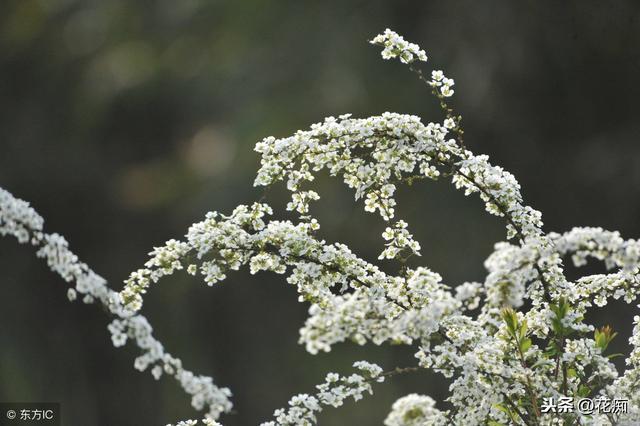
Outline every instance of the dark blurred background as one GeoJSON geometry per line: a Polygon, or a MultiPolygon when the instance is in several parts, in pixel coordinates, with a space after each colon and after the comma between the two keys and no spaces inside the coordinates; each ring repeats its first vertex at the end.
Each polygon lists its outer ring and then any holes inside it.
{"type": "MultiPolygon", "coordinates": [[[[464,117],[467,145],[517,175],[527,201],[542,211],[546,230],[565,231],[576,225],[596,225],[640,237],[640,103],[640,10],[637,1],[356,1],[175,1],[5,0],[0,3],[0,186],[27,200],[45,217],[47,229],[65,235],[78,255],[118,289],[130,272],[143,264],[151,247],[181,236],[210,209],[228,212],[239,203],[251,203],[262,194],[251,186],[259,161],[251,147],[265,135],[286,136],[327,116],[348,113],[364,116],[390,111],[417,114],[427,121],[443,119],[427,90],[399,63],[382,61],[368,40],[388,26],[423,46],[430,58],[426,70],[441,68],[456,81],[454,104],[464,117]]],[[[113,349],[106,329],[107,317],[94,306],[67,303],[66,284],[15,240],[0,240],[0,401],[56,401],[62,404],[65,425],[158,425],[198,416],[172,379],[157,381],[132,369],[136,348],[113,349]]],[[[249,425],[267,419],[295,393],[312,391],[328,371],[349,372],[352,361],[369,358],[389,368],[414,362],[409,348],[339,345],[329,354],[310,356],[296,342],[308,307],[296,302],[297,294],[280,276],[239,272],[214,289],[178,274],[150,290],[143,312],[151,319],[158,337],[194,371],[210,375],[233,390],[236,413],[223,418],[225,425],[249,425]]],[[[450,284],[484,279],[483,261],[505,234],[501,221],[485,214],[479,200],[465,198],[447,183],[429,183],[400,191],[399,216],[408,220],[424,248],[421,261],[444,275],[450,284]]],[[[322,223],[321,235],[329,241],[344,241],[370,260],[381,251],[382,222],[352,202],[352,194],[334,180],[320,179],[321,200],[313,211],[322,223]]],[[[375,395],[356,405],[327,410],[318,420],[325,425],[380,424],[393,401],[407,392],[424,392],[443,399],[447,383],[436,375],[426,373],[377,386],[375,395]]],[[[616,305],[596,316],[621,328],[618,346],[624,350],[632,311],[616,305]]],[[[268,201],[283,209],[284,191],[275,191],[268,201]]]]}

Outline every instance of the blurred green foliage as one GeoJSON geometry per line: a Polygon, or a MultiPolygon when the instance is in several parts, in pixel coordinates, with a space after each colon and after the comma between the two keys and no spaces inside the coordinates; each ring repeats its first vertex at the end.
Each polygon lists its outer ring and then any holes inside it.
{"type": "MultiPolygon", "coordinates": [[[[542,211],[547,230],[563,231],[575,225],[599,225],[636,238],[640,233],[640,150],[639,139],[640,10],[636,1],[599,2],[334,1],[325,2],[164,0],[6,0],[0,3],[0,184],[31,203],[46,217],[48,229],[65,235],[78,255],[115,286],[145,261],[150,248],[183,233],[208,210],[226,211],[262,196],[251,184],[258,162],[251,146],[265,135],[287,135],[327,116],[351,112],[358,117],[389,111],[419,114],[425,121],[442,119],[426,89],[399,64],[383,62],[366,41],[388,26],[421,45],[430,57],[429,67],[442,68],[457,82],[454,103],[464,117],[467,145],[476,152],[484,152],[519,178],[528,202],[542,211]]],[[[114,349],[110,343],[104,314],[82,304],[68,305],[64,284],[25,248],[3,239],[0,244],[3,293],[0,297],[0,401],[61,401],[65,425],[154,425],[196,416],[176,384],[133,371],[134,349],[114,349]]],[[[266,419],[294,393],[311,391],[328,370],[347,371],[354,360],[368,358],[388,368],[413,364],[411,349],[343,346],[331,353],[312,357],[295,343],[307,310],[282,278],[241,272],[213,290],[183,276],[165,281],[150,292],[144,309],[162,341],[196,371],[208,374],[234,391],[237,412],[224,419],[226,425],[252,424],[266,419]]],[[[400,191],[398,213],[407,220],[424,247],[421,261],[444,275],[449,284],[483,279],[482,263],[494,243],[505,236],[499,219],[484,216],[478,200],[468,200],[444,184],[420,184],[400,191]]],[[[383,224],[353,203],[352,195],[337,182],[326,178],[319,183],[322,199],[314,212],[321,221],[323,238],[346,242],[365,257],[373,260],[380,249],[383,224]]],[[[323,413],[320,424],[379,424],[395,398],[409,392],[429,393],[441,400],[446,392],[446,381],[426,372],[378,386],[376,395],[361,403],[323,413]]],[[[616,305],[599,313],[602,323],[613,323],[620,336],[611,343],[614,353],[626,350],[629,310],[616,305]]],[[[269,193],[269,201],[285,210],[285,192],[269,193]]]]}

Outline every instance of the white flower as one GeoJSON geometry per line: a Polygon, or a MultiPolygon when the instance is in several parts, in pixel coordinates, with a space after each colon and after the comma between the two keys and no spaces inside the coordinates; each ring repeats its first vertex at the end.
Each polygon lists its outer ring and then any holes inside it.
{"type": "Polygon", "coordinates": [[[67,291],[67,297],[71,302],[75,301],[77,297],[77,293],[75,289],[71,288],[70,287],[67,291]]]}

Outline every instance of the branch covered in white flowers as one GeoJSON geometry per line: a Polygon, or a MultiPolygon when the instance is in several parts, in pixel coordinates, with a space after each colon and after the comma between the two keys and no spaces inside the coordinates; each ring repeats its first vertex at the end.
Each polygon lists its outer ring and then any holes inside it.
{"type": "MultiPolygon", "coordinates": [[[[296,395],[264,425],[315,425],[324,407],[340,407],[347,398],[360,399],[374,384],[394,375],[428,368],[452,379],[446,406],[426,395],[411,394],[396,400],[384,422],[387,426],[436,425],[588,425],[640,424],[640,317],[635,315],[626,372],[619,374],[606,351],[617,333],[609,326],[588,324],[585,319],[588,310],[603,306],[612,298],[635,304],[640,293],[640,243],[597,228],[576,228],[564,234],[543,233],[541,213],[524,203],[519,184],[512,174],[465,148],[461,118],[448,103],[454,92],[454,81],[435,69],[428,79],[418,66],[428,60],[423,49],[388,29],[370,42],[381,47],[383,59],[398,59],[418,75],[439,102],[444,115],[442,122],[423,123],[419,117],[388,112],[368,118],[332,117],[283,138],[269,137],[255,144],[262,161],[254,185],[267,187],[283,183],[292,194],[286,209],[298,215],[295,221],[268,220],[274,209],[265,202],[239,206],[227,216],[213,211],[191,226],[182,240],[173,240],[153,249],[144,267],[132,273],[119,295],[106,287],[106,283],[73,256],[62,238],[42,233],[42,219],[24,203],[0,191],[0,233],[14,235],[21,242],[31,242],[62,277],[77,284],[68,296],[83,295],[86,302],[100,300],[115,317],[109,328],[116,347],[132,337],[144,352],[135,362],[138,369],[150,368],[154,376],[173,374],[193,397],[193,407],[210,409],[203,424],[215,425],[214,419],[231,408],[228,389],[216,387],[210,379],[191,374],[151,336],[151,326],[137,313],[142,307],[145,293],[163,278],[182,270],[201,277],[209,287],[221,282],[232,272],[246,265],[252,274],[265,271],[286,275],[286,281],[297,288],[300,302],[309,304],[309,316],[300,332],[300,341],[311,355],[330,350],[341,342],[408,345],[415,349],[416,366],[384,372],[379,366],[361,360],[353,365],[360,372],[346,377],[330,372],[314,392],[296,395]],[[426,266],[408,268],[407,258],[420,255],[421,247],[407,222],[397,217],[400,210],[394,194],[399,186],[426,180],[447,179],[466,195],[478,194],[487,212],[504,220],[508,242],[499,242],[485,263],[488,274],[484,281],[452,285],[426,266]],[[340,179],[363,203],[364,211],[379,214],[385,224],[378,260],[399,262],[398,274],[385,273],[378,265],[365,261],[343,244],[323,240],[311,203],[321,198],[312,183],[320,172],[340,179]],[[595,412],[550,410],[549,400],[589,398],[627,401],[624,410],[595,412]],[[591,259],[603,261],[609,272],[568,281],[563,270],[563,260],[569,257],[578,268],[591,259]]],[[[192,425],[197,422],[189,420],[177,424],[192,425]]]]}
{"type": "Polygon", "coordinates": [[[83,263],[78,258],[68,247],[67,241],[59,234],[48,234],[43,230],[44,220],[27,202],[16,198],[6,190],[0,188],[0,236],[14,236],[19,243],[32,245],[36,250],[37,256],[45,260],[50,268],[72,286],[67,287],[67,296],[72,302],[80,295],[84,303],[89,304],[99,302],[111,316],[112,320],[108,327],[114,347],[123,346],[130,339],[142,351],[133,364],[138,371],[150,370],[154,378],[158,379],[164,374],[172,376],[178,381],[186,393],[192,396],[192,406],[198,410],[206,409],[208,418],[215,419],[232,408],[229,389],[216,386],[211,377],[196,375],[183,367],[181,360],[168,353],[162,344],[152,335],[152,327],[144,316],[137,314],[124,306],[118,293],[108,287],[107,282],[83,263]]]}

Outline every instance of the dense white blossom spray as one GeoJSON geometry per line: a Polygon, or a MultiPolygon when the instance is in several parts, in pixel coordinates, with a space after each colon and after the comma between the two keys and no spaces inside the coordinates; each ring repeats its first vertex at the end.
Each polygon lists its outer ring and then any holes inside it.
{"type": "MultiPolygon", "coordinates": [[[[265,270],[285,275],[287,282],[297,287],[300,302],[309,303],[309,317],[300,331],[300,342],[310,354],[328,351],[338,342],[405,344],[415,348],[416,365],[385,370],[366,361],[355,362],[352,375],[329,374],[313,392],[296,395],[264,425],[314,425],[324,406],[340,407],[347,398],[358,400],[391,376],[430,369],[452,379],[447,409],[427,395],[410,394],[397,400],[383,423],[388,426],[435,425],[640,425],[640,317],[635,315],[626,372],[618,374],[606,349],[616,334],[609,326],[597,328],[585,322],[585,312],[594,305],[603,306],[612,298],[635,304],[640,293],[640,242],[597,228],[576,228],[564,234],[542,232],[541,214],[524,203],[516,177],[465,148],[461,120],[447,102],[454,93],[454,81],[435,69],[428,78],[417,66],[428,59],[421,48],[388,29],[370,42],[381,47],[383,59],[399,59],[424,81],[443,109],[443,123],[423,123],[419,117],[393,113],[365,118],[331,117],[285,138],[268,137],[256,144],[255,151],[262,157],[255,186],[286,185],[292,196],[285,209],[298,213],[297,222],[269,220],[273,208],[264,202],[238,206],[230,215],[209,212],[204,220],[191,226],[183,240],[173,240],[153,249],[145,266],[130,275],[122,292],[116,292],[72,253],[63,237],[43,232],[43,220],[27,203],[0,189],[0,233],[34,246],[51,268],[74,286],[68,289],[68,298],[103,304],[114,318],[108,327],[115,347],[132,341],[142,350],[134,365],[140,371],[149,369],[156,379],[166,374],[174,377],[191,397],[194,408],[207,410],[203,424],[216,425],[221,414],[231,411],[230,390],[216,386],[211,378],[191,373],[155,339],[147,319],[139,314],[146,291],[160,279],[181,270],[201,277],[209,287],[224,280],[228,272],[247,266],[252,274],[265,270]],[[379,258],[402,261],[420,254],[420,246],[405,220],[396,219],[396,188],[424,179],[448,179],[466,195],[478,194],[487,212],[504,220],[508,242],[499,242],[485,264],[488,274],[484,281],[447,285],[439,274],[426,267],[404,268],[394,276],[355,255],[345,244],[326,242],[317,236],[320,224],[311,214],[311,203],[321,197],[313,188],[314,176],[323,170],[343,181],[363,203],[365,211],[379,214],[388,225],[381,237],[385,244],[379,258]],[[569,257],[578,268],[591,259],[603,261],[610,272],[569,281],[563,271],[562,259],[569,257]],[[569,407],[566,401],[585,401],[600,405],[569,407]]],[[[187,419],[177,425],[194,425],[198,422],[187,419]]]]}

